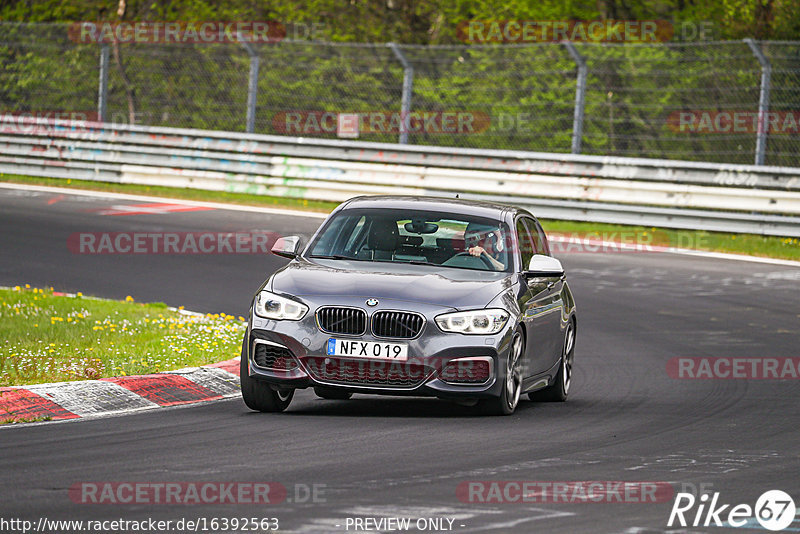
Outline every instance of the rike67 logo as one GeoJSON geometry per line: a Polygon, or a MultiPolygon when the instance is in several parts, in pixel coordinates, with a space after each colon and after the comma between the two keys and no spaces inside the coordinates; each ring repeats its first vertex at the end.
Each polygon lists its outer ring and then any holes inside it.
{"type": "Polygon", "coordinates": [[[676,523],[683,527],[690,526],[697,527],[701,526],[736,527],[763,528],[772,531],[782,531],[791,525],[795,518],[796,510],[795,504],[790,495],[780,490],[770,490],[762,494],[757,500],[754,508],[747,504],[723,504],[719,502],[720,492],[715,492],[710,498],[708,494],[703,494],[696,498],[692,493],[677,493],[668,521],[667,526],[671,527],[676,523]]]}

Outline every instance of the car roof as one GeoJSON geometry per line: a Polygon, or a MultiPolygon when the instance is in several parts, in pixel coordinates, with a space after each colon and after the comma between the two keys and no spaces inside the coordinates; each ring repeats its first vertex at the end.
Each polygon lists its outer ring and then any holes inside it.
{"type": "Polygon", "coordinates": [[[341,209],[367,208],[406,209],[440,211],[502,220],[507,212],[519,212],[528,213],[518,208],[505,204],[456,198],[420,196],[385,196],[361,196],[348,200],[341,209]]]}

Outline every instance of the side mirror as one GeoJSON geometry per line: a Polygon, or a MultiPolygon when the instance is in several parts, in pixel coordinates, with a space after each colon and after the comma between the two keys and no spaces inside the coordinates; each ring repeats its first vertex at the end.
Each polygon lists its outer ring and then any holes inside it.
{"type": "Polygon", "coordinates": [[[298,236],[288,236],[279,238],[276,240],[271,250],[273,254],[291,259],[297,257],[300,247],[301,238],[298,236]]]}
{"type": "Polygon", "coordinates": [[[532,277],[560,277],[564,275],[564,270],[562,264],[558,259],[548,256],[540,254],[535,254],[531,259],[528,269],[525,274],[532,277]]]}

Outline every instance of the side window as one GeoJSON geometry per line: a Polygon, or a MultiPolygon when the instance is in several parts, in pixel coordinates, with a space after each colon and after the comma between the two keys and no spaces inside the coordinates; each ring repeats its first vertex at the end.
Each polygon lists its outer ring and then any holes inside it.
{"type": "Polygon", "coordinates": [[[536,231],[538,235],[543,248],[542,249],[541,253],[550,256],[551,254],[548,240],[546,234],[541,226],[538,221],[534,221],[535,223],[536,231]]]}
{"type": "Polygon", "coordinates": [[[550,255],[549,251],[549,247],[544,233],[537,221],[526,217],[523,219],[533,241],[536,254],[550,255]]]}
{"type": "Polygon", "coordinates": [[[523,219],[519,219],[516,224],[517,238],[519,245],[522,264],[522,270],[527,270],[530,263],[531,259],[535,253],[534,245],[523,219]]]}

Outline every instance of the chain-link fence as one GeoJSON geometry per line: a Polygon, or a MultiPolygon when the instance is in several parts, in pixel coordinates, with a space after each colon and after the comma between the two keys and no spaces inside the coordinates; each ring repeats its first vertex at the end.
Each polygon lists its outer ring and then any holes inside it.
{"type": "Polygon", "coordinates": [[[103,100],[104,120],[152,125],[243,131],[248,128],[248,101],[255,103],[249,111],[254,133],[335,138],[345,135],[368,141],[397,142],[405,130],[408,143],[483,148],[492,148],[742,163],[757,162],[757,138],[762,135],[763,164],[800,167],[800,42],[714,42],[642,44],[587,44],[540,43],[527,45],[449,46],[430,47],[399,45],[301,42],[184,44],[125,43],[81,44],[68,37],[68,25],[0,23],[0,109],[4,114],[63,112],[97,113],[99,100],[103,100]],[[585,62],[585,84],[579,84],[580,63],[585,62]],[[102,89],[105,72],[107,90],[102,89]]]}

